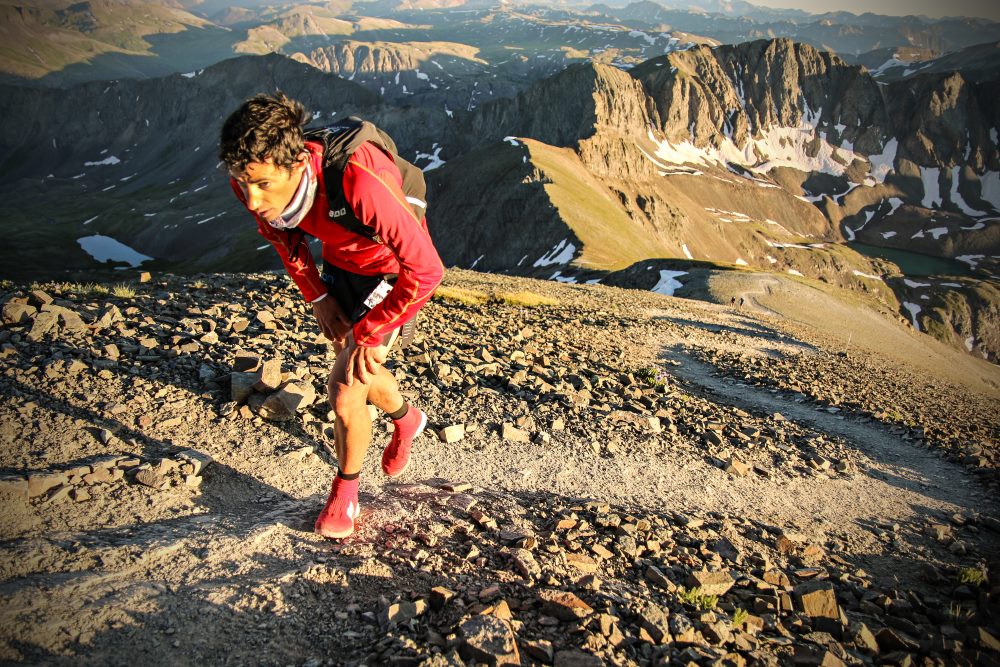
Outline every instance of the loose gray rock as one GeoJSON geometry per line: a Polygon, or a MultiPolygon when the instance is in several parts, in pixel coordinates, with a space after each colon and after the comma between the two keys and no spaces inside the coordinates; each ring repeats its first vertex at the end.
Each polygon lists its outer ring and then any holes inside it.
{"type": "Polygon", "coordinates": [[[600,657],[574,649],[556,651],[553,662],[554,667],[601,667],[605,663],[600,657]]]}
{"type": "Polygon", "coordinates": [[[459,654],[466,662],[473,661],[493,666],[512,665],[520,665],[520,656],[514,634],[508,622],[494,616],[480,615],[471,618],[461,624],[460,629],[462,643],[459,649],[459,654]]]}
{"type": "Polygon", "coordinates": [[[537,593],[543,613],[564,621],[573,621],[585,618],[593,613],[594,609],[573,593],[569,591],[553,590],[542,590],[537,593]]]}
{"type": "Polygon", "coordinates": [[[9,301],[3,305],[2,312],[2,321],[4,325],[16,325],[27,324],[37,312],[36,308],[27,304],[13,301],[9,301]]]}
{"type": "Polygon", "coordinates": [[[502,427],[502,438],[509,441],[526,443],[530,442],[530,434],[523,430],[519,429],[510,423],[504,423],[502,427]]]}
{"type": "Polygon", "coordinates": [[[669,638],[670,628],[670,617],[669,610],[651,603],[647,603],[638,614],[641,627],[646,631],[655,642],[660,643],[665,643],[665,640],[669,638]]]}
{"type": "Polygon", "coordinates": [[[718,571],[712,572],[703,570],[692,572],[688,575],[686,582],[686,586],[700,588],[703,594],[720,596],[724,595],[728,592],[735,582],[727,571],[718,571]]]}

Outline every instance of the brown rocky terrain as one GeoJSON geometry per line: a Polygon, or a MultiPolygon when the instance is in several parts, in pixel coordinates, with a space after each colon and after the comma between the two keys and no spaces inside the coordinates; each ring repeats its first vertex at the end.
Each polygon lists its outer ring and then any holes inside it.
{"type": "Polygon", "coordinates": [[[568,285],[453,270],[423,314],[418,339],[391,362],[405,392],[429,413],[432,428],[416,442],[414,462],[402,480],[389,481],[378,470],[377,450],[387,436],[381,417],[362,480],[362,515],[356,535],[342,542],[325,541],[311,531],[334,471],[324,379],[333,358],[287,278],[271,274],[159,276],[113,295],[81,285],[3,285],[0,339],[0,494],[0,659],[9,664],[371,664],[742,665],[997,664],[1000,654],[997,604],[998,370],[878,316],[849,342],[820,319],[845,317],[826,308],[810,317],[782,314],[782,289],[762,290],[736,274],[705,288],[745,299],[731,307],[597,285],[568,285]]]}

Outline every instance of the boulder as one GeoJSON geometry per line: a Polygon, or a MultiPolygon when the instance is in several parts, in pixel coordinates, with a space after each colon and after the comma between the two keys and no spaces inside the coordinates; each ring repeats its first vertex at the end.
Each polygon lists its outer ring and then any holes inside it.
{"type": "Polygon", "coordinates": [[[27,304],[13,301],[9,301],[3,305],[2,314],[2,321],[4,325],[19,325],[29,323],[37,312],[36,308],[27,304]]]}
{"type": "Polygon", "coordinates": [[[809,581],[796,586],[793,590],[796,608],[811,619],[828,619],[840,623],[841,615],[833,585],[827,581],[809,581]]]}
{"type": "Polygon", "coordinates": [[[508,622],[491,615],[478,615],[462,623],[460,627],[461,643],[458,654],[467,662],[484,663],[492,667],[507,665],[518,666],[521,662],[514,633],[508,622]]]}
{"type": "Polygon", "coordinates": [[[691,572],[688,576],[686,581],[686,585],[693,588],[697,587],[706,595],[710,595],[721,596],[726,594],[735,583],[733,579],[727,571],[718,571],[712,572],[705,570],[691,572]]]}
{"type": "Polygon", "coordinates": [[[253,388],[258,391],[264,392],[276,389],[280,386],[282,379],[280,359],[268,359],[262,363],[260,367],[256,372],[256,380],[253,388]]]}
{"type": "Polygon", "coordinates": [[[594,609],[573,593],[569,591],[555,590],[540,590],[537,596],[541,603],[542,612],[564,621],[572,621],[585,618],[593,613],[594,609]]]}

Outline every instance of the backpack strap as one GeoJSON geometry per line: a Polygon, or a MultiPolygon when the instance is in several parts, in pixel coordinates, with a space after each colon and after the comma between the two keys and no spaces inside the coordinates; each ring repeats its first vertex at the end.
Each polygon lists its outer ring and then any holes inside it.
{"type": "Polygon", "coordinates": [[[346,200],[342,185],[344,171],[350,157],[363,142],[378,138],[378,133],[374,125],[357,117],[350,117],[337,124],[322,128],[309,130],[304,133],[305,140],[320,143],[323,147],[323,177],[329,207],[328,219],[351,232],[380,244],[383,242],[373,228],[366,225],[356,217],[346,200]]]}
{"type": "Polygon", "coordinates": [[[375,145],[393,159],[403,179],[403,190],[411,209],[418,220],[423,219],[426,207],[426,184],[422,170],[400,157],[393,139],[384,131],[370,122],[353,116],[331,126],[305,131],[304,138],[308,141],[319,142],[323,147],[323,173],[329,208],[328,218],[351,232],[383,245],[383,241],[372,228],[366,225],[356,217],[346,199],[342,186],[343,173],[351,156],[365,141],[375,145]]]}

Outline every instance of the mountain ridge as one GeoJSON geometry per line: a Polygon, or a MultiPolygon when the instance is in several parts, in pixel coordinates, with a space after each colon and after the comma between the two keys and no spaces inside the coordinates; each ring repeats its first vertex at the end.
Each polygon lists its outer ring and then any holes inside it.
{"type": "MultiPolygon", "coordinates": [[[[396,135],[403,156],[427,168],[434,202],[429,218],[447,263],[568,280],[601,280],[648,260],[674,257],[679,267],[698,260],[729,268],[787,272],[851,290],[920,327],[984,355],[994,355],[989,330],[999,311],[976,294],[977,315],[944,293],[966,289],[966,279],[942,277],[931,282],[930,293],[917,293],[893,280],[904,270],[852,250],[844,241],[916,250],[966,262],[981,280],[995,280],[997,231],[993,184],[997,180],[996,105],[984,100],[990,83],[971,84],[959,75],[920,74],[918,94],[887,102],[882,93],[906,83],[877,84],[864,69],[786,39],[674,52],[629,71],[595,63],[575,64],[511,97],[487,102],[470,111],[389,106],[357,86],[350,88],[358,110],[396,135]],[[474,223],[491,229],[532,229],[508,250],[492,234],[469,234],[468,201],[483,198],[456,157],[485,148],[475,168],[498,177],[481,185],[500,192],[496,208],[479,208],[474,223]],[[523,169],[493,168],[489,148],[507,142],[538,146],[521,155],[523,169]],[[609,229],[596,233],[587,206],[603,211],[609,229]],[[619,243],[645,233],[653,244],[619,243]],[[924,308],[931,297],[948,308],[924,308]]],[[[342,106],[344,96],[312,97],[311,86],[352,85],[282,56],[240,59],[188,76],[161,80],[169,87],[145,99],[182,99],[173,116],[152,119],[159,143],[143,147],[141,160],[119,151],[134,150],[128,132],[145,132],[132,121],[120,123],[117,138],[105,136],[95,108],[84,134],[93,145],[73,159],[99,166],[79,172],[70,164],[56,167],[58,151],[37,137],[42,125],[8,127],[0,162],[15,165],[13,176],[31,176],[24,192],[91,192],[92,201],[117,203],[55,224],[79,230],[81,220],[110,236],[120,236],[144,253],[197,269],[272,263],[242,218],[208,152],[193,162],[167,146],[187,117],[183,105],[196,105],[193,129],[178,139],[192,151],[212,145],[223,107],[236,107],[237,89],[257,93],[262,65],[273,85],[304,97],[318,124],[342,106]],[[207,77],[226,81],[231,97],[206,105],[199,92],[207,77]],[[199,248],[212,253],[198,258],[184,240],[197,227],[199,248]],[[22,161],[30,150],[39,150],[40,165],[22,161]],[[124,198],[146,187],[144,203],[124,198]],[[281,79],[305,77],[290,89],[281,79]],[[148,168],[162,158],[169,169],[148,168]]],[[[62,93],[23,93],[24,97],[54,100],[62,93]]],[[[37,116],[8,105],[7,113],[22,118],[37,116]]],[[[133,87],[123,81],[107,90],[133,87]]]]}
{"type": "MultiPolygon", "coordinates": [[[[53,0],[43,6],[9,3],[0,20],[3,77],[28,76],[22,83],[61,86],[80,81],[128,77],[144,78],[198,69],[240,53],[280,52],[291,57],[312,61],[311,51],[349,39],[362,42],[426,40],[463,43],[495,55],[494,64],[508,56],[496,47],[524,42],[539,55],[564,55],[569,63],[579,57],[616,59],[620,64],[635,64],[656,55],[672,43],[734,43],[784,36],[850,57],[884,47],[915,48],[944,53],[1000,39],[1000,23],[950,19],[931,21],[910,17],[840,14],[806,15],[756,8],[746,3],[723,3],[717,13],[673,8],[654,3],[634,3],[622,8],[557,8],[501,3],[465,4],[466,17],[456,22],[447,10],[432,7],[417,9],[386,3],[325,2],[297,6],[242,2],[229,13],[208,11],[215,5],[164,2],[76,3],[66,0],[53,0]],[[585,40],[552,41],[553,27],[579,30],[585,40]]],[[[331,61],[329,54],[316,56],[316,65],[331,61]]],[[[885,75],[895,78],[901,70],[889,67],[885,75]]]]}

